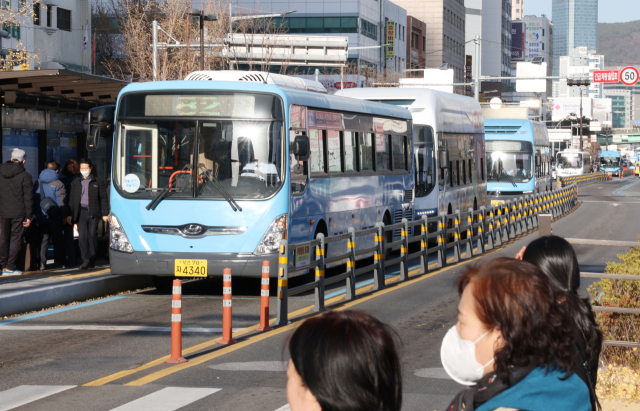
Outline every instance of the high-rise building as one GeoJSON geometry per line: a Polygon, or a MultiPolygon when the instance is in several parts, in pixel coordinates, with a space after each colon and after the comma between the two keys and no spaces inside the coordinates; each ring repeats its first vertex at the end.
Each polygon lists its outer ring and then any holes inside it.
{"type": "Polygon", "coordinates": [[[523,20],[524,14],[524,12],[525,0],[511,0],[512,4],[511,18],[513,21],[518,20],[523,20]]]}
{"type": "Polygon", "coordinates": [[[571,50],[580,47],[585,47],[589,50],[595,50],[597,46],[598,1],[599,0],[552,0],[552,11],[554,26],[554,44],[553,48],[554,64],[553,74],[557,76],[559,72],[559,61],[561,56],[568,56],[571,50]]]}
{"type": "Polygon", "coordinates": [[[466,54],[475,56],[475,44],[469,41],[474,39],[477,34],[482,39],[481,50],[481,76],[502,76],[507,77],[511,75],[511,0],[465,0],[467,25],[466,30],[466,54]]]}
{"type": "Polygon", "coordinates": [[[427,28],[426,43],[426,68],[438,68],[445,63],[454,70],[454,81],[458,83],[464,81],[465,55],[465,7],[464,0],[393,0],[394,3],[407,10],[407,15],[413,16],[425,23],[427,28]]]}

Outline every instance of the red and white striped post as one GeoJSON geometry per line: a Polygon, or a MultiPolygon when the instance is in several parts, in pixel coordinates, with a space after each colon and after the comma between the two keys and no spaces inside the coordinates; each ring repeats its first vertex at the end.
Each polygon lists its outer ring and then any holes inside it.
{"type": "Polygon", "coordinates": [[[223,338],[217,343],[220,344],[227,345],[237,343],[232,337],[232,292],[231,269],[225,268],[223,272],[223,338]]]}
{"type": "Polygon", "coordinates": [[[270,269],[270,265],[269,261],[263,261],[262,266],[261,293],[260,325],[256,330],[259,331],[269,331],[273,329],[269,325],[269,285],[270,269]]]}
{"type": "Polygon", "coordinates": [[[188,361],[182,357],[182,347],[181,324],[181,281],[177,279],[173,281],[172,304],[172,314],[171,319],[172,323],[171,330],[171,356],[165,363],[183,363],[188,361]]]}

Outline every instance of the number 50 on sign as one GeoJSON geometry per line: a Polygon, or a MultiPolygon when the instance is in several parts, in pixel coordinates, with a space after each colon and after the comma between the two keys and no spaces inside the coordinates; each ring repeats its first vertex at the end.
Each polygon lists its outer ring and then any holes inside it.
{"type": "Polygon", "coordinates": [[[623,84],[630,86],[636,84],[638,81],[640,76],[638,71],[636,68],[632,67],[627,67],[623,69],[622,69],[620,73],[620,79],[623,84]]]}

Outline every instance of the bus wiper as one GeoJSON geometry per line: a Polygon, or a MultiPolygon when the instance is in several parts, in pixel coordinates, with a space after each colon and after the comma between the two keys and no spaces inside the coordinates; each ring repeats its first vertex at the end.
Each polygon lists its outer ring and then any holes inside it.
{"type": "MultiPolygon", "coordinates": [[[[170,188],[171,182],[169,182],[169,184],[160,192],[158,196],[151,201],[145,208],[148,210],[155,210],[155,209],[159,203],[161,201],[167,196],[171,193],[172,188],[170,188]]],[[[185,190],[183,189],[174,188],[172,189],[176,192],[182,192],[185,190]]]]}
{"type": "Polygon", "coordinates": [[[503,173],[512,184],[514,187],[518,187],[517,186],[513,179],[508,175],[504,169],[505,168],[501,168],[501,173],[503,173]]]}
{"type": "Polygon", "coordinates": [[[205,172],[208,176],[211,182],[218,190],[222,194],[223,198],[227,201],[234,211],[234,212],[238,211],[242,211],[242,209],[233,198],[222,185],[213,174],[212,170],[209,170],[205,168],[205,172]]]}

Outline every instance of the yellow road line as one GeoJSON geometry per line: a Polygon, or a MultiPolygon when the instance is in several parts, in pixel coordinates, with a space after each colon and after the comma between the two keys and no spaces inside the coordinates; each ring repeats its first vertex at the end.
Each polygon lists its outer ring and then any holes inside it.
{"type": "MultiPolygon", "coordinates": [[[[171,356],[167,355],[135,368],[121,371],[85,384],[83,386],[100,386],[114,381],[119,379],[164,363],[171,356]]],[[[200,358],[207,358],[213,354],[217,354],[214,358],[225,353],[234,351],[251,343],[259,341],[271,335],[275,335],[287,330],[291,329],[294,324],[291,324],[273,331],[250,338],[250,339],[216,351],[213,353],[191,360],[187,363],[169,368],[169,370],[189,364],[196,365],[202,362],[195,362],[200,358]]],[[[221,337],[214,339],[183,350],[183,356],[185,356],[216,345],[221,339],[221,337]]],[[[310,312],[314,306],[309,306],[298,310],[289,314],[289,318],[294,318],[310,312]]],[[[233,333],[233,338],[240,337],[253,331],[260,325],[255,325],[233,333]]],[[[325,301],[325,305],[329,305],[337,302],[344,298],[344,294],[325,301]]],[[[157,374],[156,373],[124,385],[142,385],[149,382],[137,383],[157,374]]],[[[393,285],[400,276],[389,277],[386,281],[387,285],[393,285]]],[[[370,290],[374,285],[359,288],[356,293],[361,294],[370,290]]],[[[428,278],[444,270],[438,269],[437,271],[410,281],[414,281],[424,278],[428,278]]],[[[419,273],[420,269],[409,270],[409,275],[414,275],[419,273]]],[[[430,271],[436,267],[438,263],[434,263],[429,266],[430,271]]],[[[273,318],[268,323],[273,324],[277,319],[273,318]]],[[[454,258],[450,258],[446,260],[451,263],[454,258]]],[[[491,250],[481,255],[483,256],[493,251],[491,250]]],[[[464,258],[466,251],[460,255],[464,258]]],[[[379,292],[372,295],[383,295],[379,292]]]]}
{"type": "MultiPolygon", "coordinates": [[[[302,322],[298,321],[274,330],[268,333],[261,334],[241,342],[201,356],[184,363],[161,370],[126,384],[126,386],[141,386],[155,381],[175,373],[201,364],[239,349],[298,327],[302,322]]],[[[377,297],[410,285],[445,271],[447,267],[434,272],[414,278],[385,289],[347,303],[334,309],[337,311],[343,310],[377,297]]],[[[369,285],[358,290],[357,294],[365,293],[373,287],[373,285],[369,285]]],[[[399,276],[390,277],[391,286],[399,276]]],[[[465,264],[475,259],[470,259],[462,262],[457,266],[465,264]]],[[[414,269],[411,273],[417,273],[420,269],[414,269]]],[[[320,313],[314,315],[320,315],[320,313]]]]}

